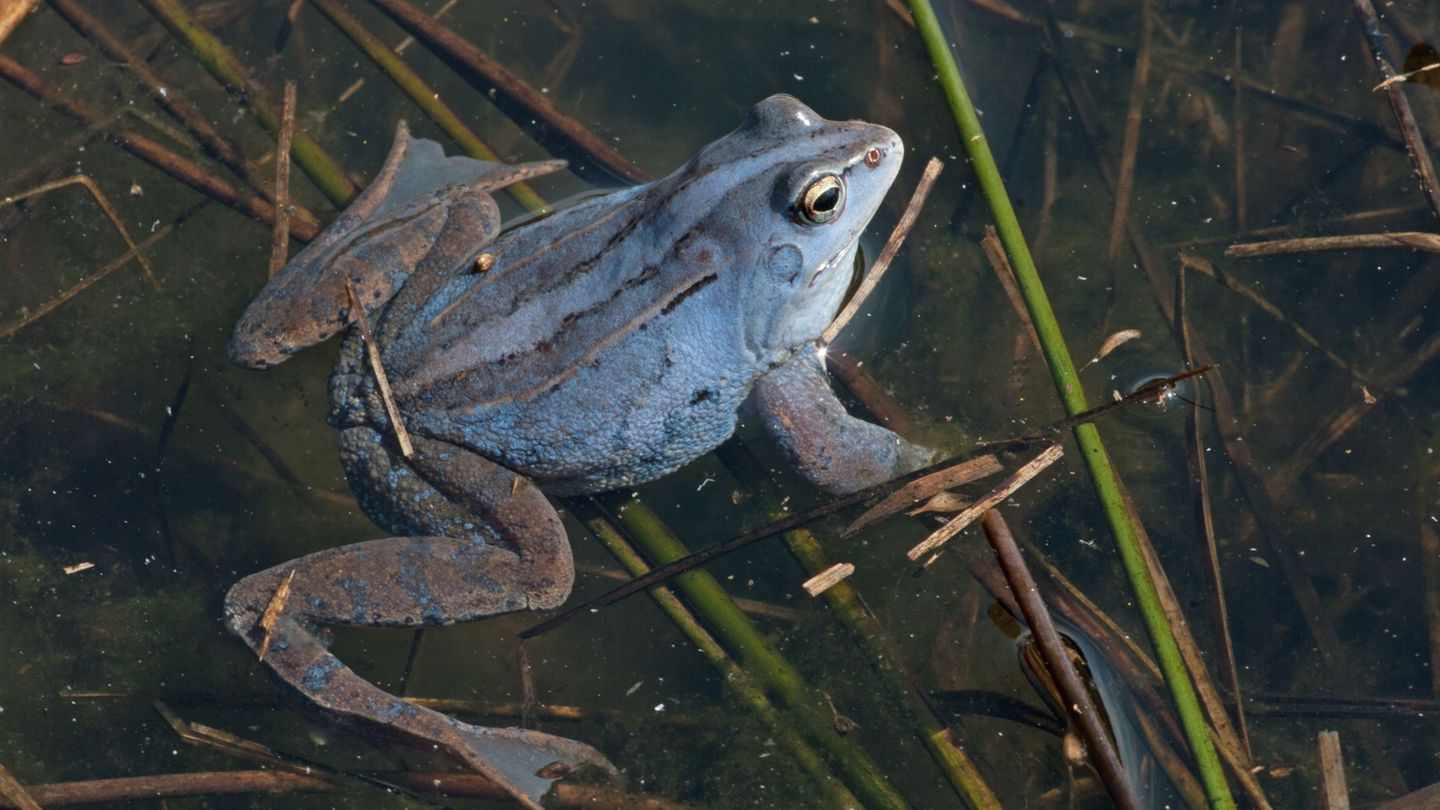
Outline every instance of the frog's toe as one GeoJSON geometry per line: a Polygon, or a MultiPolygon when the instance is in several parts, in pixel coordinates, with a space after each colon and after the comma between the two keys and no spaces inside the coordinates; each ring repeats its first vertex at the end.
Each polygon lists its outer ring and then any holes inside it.
{"type": "Polygon", "coordinates": [[[554,782],[582,770],[603,774],[607,780],[618,781],[622,776],[612,763],[595,748],[577,741],[535,731],[517,728],[494,728],[474,726],[451,718],[451,723],[475,753],[507,778],[511,784],[538,802],[550,789],[554,782]]]}

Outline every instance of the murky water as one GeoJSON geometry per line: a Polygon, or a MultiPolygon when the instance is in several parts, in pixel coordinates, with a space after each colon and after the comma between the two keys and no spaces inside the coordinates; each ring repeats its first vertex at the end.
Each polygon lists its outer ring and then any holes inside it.
{"type": "MultiPolygon", "coordinates": [[[[1283,236],[1434,230],[1349,4],[1154,4],[1128,235],[1107,260],[1114,201],[1105,177],[1120,165],[1142,21],[1132,4],[1059,4],[1060,47],[1047,55],[1041,30],[962,3],[939,4],[1076,361],[1121,328],[1142,333],[1081,373],[1092,404],[1184,365],[1164,312],[1185,251],[1232,283],[1188,271],[1188,320],[1225,390],[1199,385],[1200,423],[1234,651],[1257,780],[1276,807],[1315,806],[1319,789],[1316,732],[1339,730],[1352,798],[1372,802],[1440,781],[1433,712],[1440,708],[1440,542],[1435,541],[1436,263],[1424,252],[1389,248],[1227,259],[1226,244],[1283,236]]],[[[249,760],[182,741],[153,705],[344,772],[434,770],[446,764],[307,715],[219,625],[222,595],[240,576],[316,550],[381,535],[353,505],[324,416],[334,341],[261,375],[231,367],[224,353],[230,327],[264,279],[270,228],[196,192],[7,82],[0,89],[0,197],[82,171],[96,181],[137,241],[163,233],[147,250],[159,286],[131,262],[3,341],[0,357],[0,762],[26,784],[259,767],[249,760]]],[[[917,33],[889,3],[712,4],[629,1],[460,4],[443,19],[651,174],[664,174],[737,123],[757,99],[792,92],[825,116],[883,122],[907,140],[907,165],[865,243],[873,257],[930,155],[947,166],[898,263],[839,346],[906,410],[923,440],[971,443],[1031,433],[1062,416],[1049,378],[977,244],[989,219],[917,33]]],[[[541,718],[539,728],[593,743],[628,774],[631,789],[699,807],[827,806],[823,793],[648,597],[638,596],[527,644],[541,704],[575,707],[584,720],[541,718]]],[[[891,648],[1007,807],[1108,806],[1091,772],[1065,762],[1057,720],[1024,673],[1014,640],[965,566],[987,558],[953,552],[920,573],[903,556],[935,524],[900,516],[841,542],[839,520],[814,526],[830,558],[858,566],[851,580],[888,634],[891,648]]],[[[961,806],[895,701],[833,613],[799,588],[808,576],[777,538],[708,566],[733,595],[771,606],[753,620],[837,712],[859,724],[850,734],[915,808],[961,806]]],[[[286,78],[299,83],[299,122],[358,180],[372,176],[399,119],[455,148],[325,17],[307,7],[279,55],[273,50],[287,2],[189,4],[273,96],[286,78]]],[[[1099,424],[1209,663],[1228,699],[1187,459],[1185,403],[1159,414],[1131,408],[1099,424]]],[[[382,686],[409,696],[470,701],[469,719],[518,723],[517,634],[542,617],[516,615],[433,631],[337,631],[336,652],[382,686]]],[[[0,327],[17,322],[127,250],[94,202],[74,185],[0,214],[0,327]]],[[[1103,517],[1072,445],[1068,457],[1005,503],[1009,523],[1137,641],[1145,637],[1103,517]]],[[[793,512],[823,500],[794,473],[750,474],[744,457],[779,468],[776,450],[755,431],[638,494],[691,549],[763,523],[778,498],[793,512]]],[[[111,128],[140,134],[234,182],[136,81],[44,6],[0,46],[0,51],[94,111],[111,128]]],[[[270,137],[141,6],[104,2],[93,13],[269,172],[270,137]]],[[[550,154],[418,43],[404,59],[509,161],[550,154]]],[[[171,799],[168,806],[420,806],[427,801],[342,777],[336,794],[171,799]]],[[[581,571],[571,603],[609,590],[620,567],[577,518],[566,518],[581,571]]],[[[1384,33],[1396,63],[1416,42],[1440,38],[1435,7],[1411,1],[1388,7],[1384,33]]],[[[1427,138],[1440,133],[1440,95],[1419,85],[1407,91],[1427,138]]],[[[1116,717],[1150,713],[1123,680],[1097,678],[1116,717]]],[[[293,196],[327,222],[336,211],[297,167],[293,196]]],[[[388,44],[405,38],[384,16],[356,1],[351,9],[388,44]]],[[[592,188],[569,174],[536,185],[551,200],[592,188]]],[[[1170,797],[1152,759],[1140,758],[1136,777],[1170,797]]],[[[1018,3],[1021,13],[1043,21],[1044,3],[1018,3]]],[[[983,549],[977,528],[954,542],[983,549]]]]}

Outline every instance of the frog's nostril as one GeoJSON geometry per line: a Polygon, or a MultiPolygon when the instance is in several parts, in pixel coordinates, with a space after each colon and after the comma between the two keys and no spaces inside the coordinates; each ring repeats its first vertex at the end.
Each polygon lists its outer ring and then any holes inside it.
{"type": "Polygon", "coordinates": [[[881,161],[884,153],[878,148],[872,147],[864,154],[863,161],[868,168],[873,169],[877,167],[881,161]]]}

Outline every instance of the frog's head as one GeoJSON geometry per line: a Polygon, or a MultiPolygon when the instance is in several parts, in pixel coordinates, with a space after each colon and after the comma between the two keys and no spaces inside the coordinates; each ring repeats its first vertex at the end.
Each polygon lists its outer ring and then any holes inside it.
{"type": "Polygon", "coordinates": [[[776,95],[759,102],[739,129],[706,148],[681,172],[721,193],[712,195],[707,215],[698,220],[690,234],[731,254],[730,273],[745,342],[750,350],[768,362],[781,360],[802,345],[817,338],[835,315],[850,283],[857,242],[896,176],[903,157],[903,143],[893,130],[863,121],[827,121],[791,95],[776,95]]]}

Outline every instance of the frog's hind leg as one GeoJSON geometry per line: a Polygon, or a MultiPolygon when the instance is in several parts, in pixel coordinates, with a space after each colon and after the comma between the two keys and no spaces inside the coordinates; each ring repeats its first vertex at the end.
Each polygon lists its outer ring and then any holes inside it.
{"type": "Polygon", "coordinates": [[[383,309],[413,275],[434,267],[432,275],[448,276],[472,261],[500,230],[501,216],[489,190],[563,168],[564,162],[550,161],[512,166],[462,157],[446,157],[437,142],[411,138],[402,121],[390,153],[373,182],[323,233],[269,280],[236,324],[228,353],[240,365],[252,368],[268,368],[348,327],[356,318],[354,303],[357,299],[367,316],[383,309]]]}
{"type": "MultiPolygon", "coordinates": [[[[401,510],[401,498],[435,502],[434,517],[412,520],[430,536],[393,537],[322,551],[243,579],[226,598],[227,622],[280,678],[327,711],[352,720],[368,721],[429,747],[434,745],[506,789],[525,806],[534,808],[555,779],[575,768],[592,764],[613,773],[613,766],[591,746],[539,732],[471,726],[434,711],[402,701],[361,678],[327,650],[318,631],[318,625],[409,626],[446,624],[520,609],[550,607],[564,601],[573,579],[573,566],[559,516],[539,492],[496,464],[450,445],[416,436],[415,471],[395,465],[371,428],[350,428],[343,434],[353,476],[385,478],[396,484],[390,509],[401,510]],[[472,525],[468,537],[446,536],[463,528],[462,512],[472,525]]],[[[424,514],[426,509],[411,509],[406,514],[424,514]]]]}

